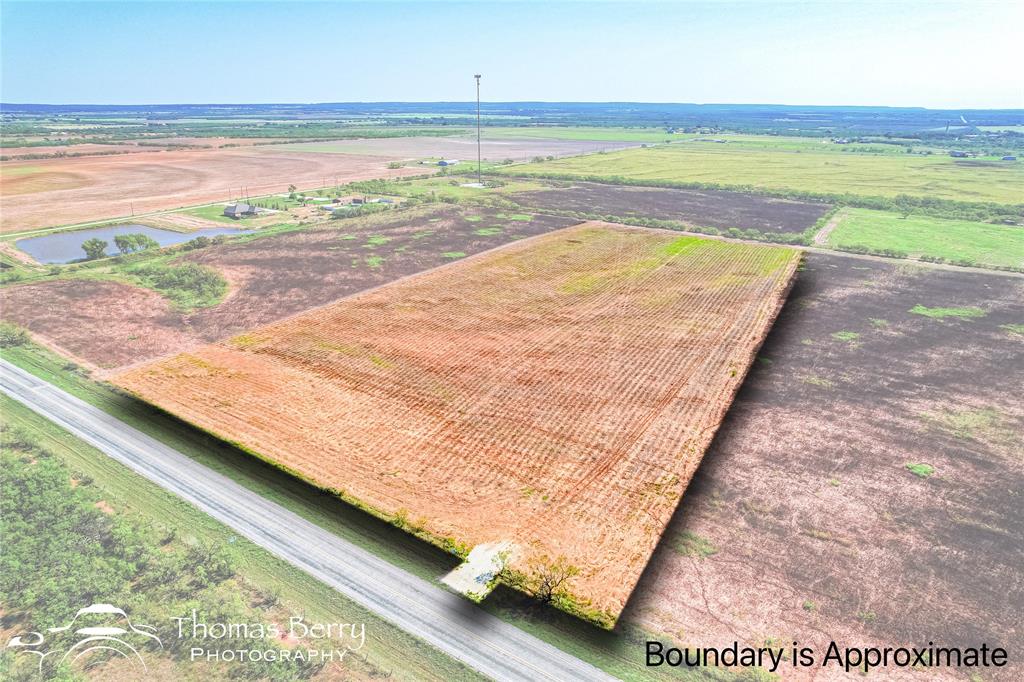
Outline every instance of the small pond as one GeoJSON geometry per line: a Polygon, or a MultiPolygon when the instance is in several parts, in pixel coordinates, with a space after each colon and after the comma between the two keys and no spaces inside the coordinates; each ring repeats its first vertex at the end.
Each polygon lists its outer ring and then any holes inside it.
{"type": "Polygon", "coordinates": [[[85,241],[92,238],[98,238],[108,242],[106,255],[116,255],[118,252],[114,244],[113,238],[119,235],[141,233],[151,237],[162,247],[182,243],[200,236],[211,237],[221,235],[245,234],[252,231],[230,228],[210,228],[187,232],[178,232],[135,224],[123,224],[72,231],[68,231],[21,239],[15,242],[16,246],[39,262],[48,264],[67,263],[84,259],[85,255],[81,245],[85,241]]]}

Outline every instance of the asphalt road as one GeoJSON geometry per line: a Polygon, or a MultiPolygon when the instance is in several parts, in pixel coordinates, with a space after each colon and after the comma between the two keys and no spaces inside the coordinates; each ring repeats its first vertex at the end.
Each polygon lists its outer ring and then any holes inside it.
{"type": "Polygon", "coordinates": [[[147,478],[180,497],[268,551],[309,574],[388,621],[483,674],[497,680],[612,680],[608,674],[486,613],[467,600],[392,565],[249,490],[94,407],[11,364],[0,359],[0,390],[147,478]]]}

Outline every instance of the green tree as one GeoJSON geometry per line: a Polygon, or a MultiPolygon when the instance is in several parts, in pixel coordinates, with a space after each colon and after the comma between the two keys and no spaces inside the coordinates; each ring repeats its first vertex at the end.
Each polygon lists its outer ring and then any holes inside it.
{"type": "Polygon", "coordinates": [[[131,235],[134,239],[135,245],[135,250],[140,251],[155,248],[159,248],[159,243],[154,239],[142,233],[138,233],[131,235]]]}
{"type": "Polygon", "coordinates": [[[123,254],[159,247],[159,243],[150,237],[142,233],[133,233],[124,235],[118,235],[114,237],[114,242],[117,249],[123,254]]]}
{"type": "Polygon", "coordinates": [[[126,254],[134,250],[133,245],[133,240],[131,239],[131,235],[114,235],[114,242],[115,246],[121,254],[126,254]]]}
{"type": "Polygon", "coordinates": [[[91,260],[101,258],[105,255],[105,251],[108,245],[107,241],[94,237],[84,241],[81,245],[86,254],[86,259],[91,260]]]}

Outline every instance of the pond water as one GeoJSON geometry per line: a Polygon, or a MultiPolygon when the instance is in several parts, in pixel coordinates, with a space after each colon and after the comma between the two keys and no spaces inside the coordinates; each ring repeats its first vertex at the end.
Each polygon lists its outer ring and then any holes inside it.
{"type": "Polygon", "coordinates": [[[135,224],[124,224],[73,231],[61,232],[35,237],[20,239],[15,242],[17,247],[41,263],[67,263],[84,259],[85,255],[81,245],[85,241],[92,238],[98,238],[108,242],[106,255],[114,255],[118,253],[113,238],[118,235],[142,233],[152,238],[162,247],[186,242],[200,236],[210,237],[229,234],[245,234],[252,231],[232,228],[210,228],[187,232],[178,232],[135,224]]]}

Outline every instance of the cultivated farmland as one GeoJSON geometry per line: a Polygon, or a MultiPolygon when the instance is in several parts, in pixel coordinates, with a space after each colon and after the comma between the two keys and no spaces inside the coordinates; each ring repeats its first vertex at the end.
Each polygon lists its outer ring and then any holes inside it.
{"type": "Polygon", "coordinates": [[[1021,188],[1024,184],[1024,166],[1016,163],[952,158],[936,155],[845,153],[825,147],[822,151],[789,150],[772,147],[760,149],[741,145],[682,143],[628,150],[512,167],[507,172],[518,174],[564,175],[594,177],[614,177],[637,181],[699,182],[728,186],[747,186],[771,190],[791,190],[829,194],[849,194],[890,197],[903,194],[968,201],[987,201],[1010,204],[1021,203],[1021,188]]]}
{"type": "Polygon", "coordinates": [[[223,201],[240,195],[244,186],[251,196],[283,191],[292,183],[301,187],[315,187],[360,179],[401,176],[423,171],[412,169],[387,169],[388,157],[372,156],[268,152],[269,146],[243,149],[139,152],[131,154],[35,160],[30,162],[4,162],[0,176],[0,192],[4,208],[0,231],[9,232],[123,216],[208,202],[223,201]]]}
{"type": "Polygon", "coordinates": [[[531,582],[559,563],[579,570],[560,606],[609,627],[618,617],[784,298],[800,256],[796,250],[683,237],[666,232],[590,223],[547,234],[385,286],[194,351],[120,373],[112,380],[138,396],[438,544],[461,553],[478,544],[507,540],[517,547],[511,566],[531,582]]]}

